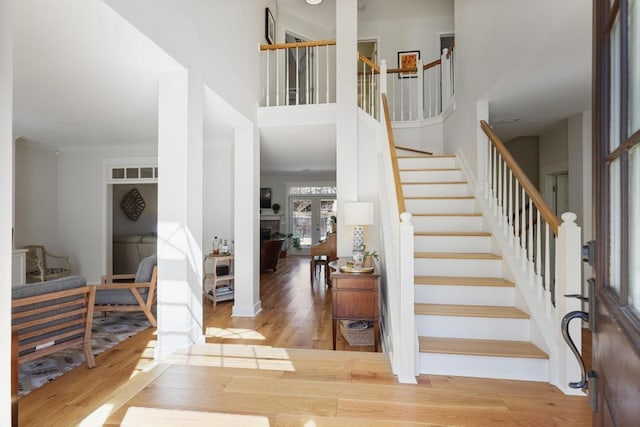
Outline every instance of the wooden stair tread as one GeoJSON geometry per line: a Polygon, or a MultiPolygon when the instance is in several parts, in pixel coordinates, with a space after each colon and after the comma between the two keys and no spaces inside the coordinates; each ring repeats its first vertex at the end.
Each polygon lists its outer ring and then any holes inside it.
{"type": "Polygon", "coordinates": [[[460,231],[418,231],[414,233],[414,236],[431,236],[454,237],[486,237],[491,236],[491,233],[478,231],[479,232],[469,231],[464,232],[460,231]]]}
{"type": "Polygon", "coordinates": [[[395,148],[401,150],[409,151],[419,153],[424,154],[428,156],[432,156],[433,154],[433,152],[431,152],[423,150],[407,147],[399,146],[396,145],[395,148]]]}
{"type": "Polygon", "coordinates": [[[447,171],[459,171],[462,169],[458,168],[399,168],[398,170],[401,172],[429,172],[436,171],[440,172],[447,171]]]}
{"type": "Polygon", "coordinates": [[[414,283],[418,285],[440,285],[463,286],[483,286],[506,287],[515,287],[515,284],[502,278],[484,277],[445,276],[415,276],[414,283]]]}
{"type": "Polygon", "coordinates": [[[403,185],[437,185],[456,184],[467,184],[467,181],[414,181],[404,182],[404,181],[400,183],[403,185]]]}
{"type": "Polygon", "coordinates": [[[406,156],[397,156],[398,159],[402,159],[421,158],[427,158],[431,159],[444,158],[454,158],[457,156],[453,155],[439,155],[419,156],[413,156],[410,155],[406,156]]]}
{"type": "Polygon", "coordinates": [[[415,258],[442,259],[476,259],[497,260],[501,260],[502,258],[500,255],[491,253],[477,253],[455,252],[415,252],[415,258]]]}
{"type": "Polygon", "coordinates": [[[417,217],[417,216],[430,217],[435,217],[439,216],[446,217],[460,216],[467,217],[480,217],[483,215],[480,213],[412,213],[412,216],[417,217]]]}
{"type": "Polygon", "coordinates": [[[472,339],[449,338],[427,337],[419,337],[419,346],[420,352],[483,356],[506,357],[525,358],[548,359],[548,355],[536,346],[529,342],[521,341],[486,340],[472,339]]]}
{"type": "Polygon", "coordinates": [[[404,196],[405,200],[465,200],[474,199],[474,196],[408,196],[404,196]]]}
{"type": "Polygon", "coordinates": [[[496,306],[474,305],[457,305],[439,304],[415,303],[415,315],[422,315],[452,316],[461,317],[472,317],[495,318],[520,319],[527,319],[531,318],[528,314],[512,306],[496,306]]]}

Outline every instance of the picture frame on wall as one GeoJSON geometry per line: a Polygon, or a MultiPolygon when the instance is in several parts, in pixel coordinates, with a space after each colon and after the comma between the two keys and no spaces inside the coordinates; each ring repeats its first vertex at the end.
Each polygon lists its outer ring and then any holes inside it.
{"type": "Polygon", "coordinates": [[[268,6],[265,10],[265,38],[268,44],[274,44],[275,40],[275,20],[268,6]]]}
{"type": "MultiPolygon", "coordinates": [[[[420,59],[420,50],[413,50],[411,51],[398,51],[398,68],[404,69],[409,68],[417,68],[418,62],[420,59]]],[[[401,79],[406,78],[417,78],[417,71],[413,72],[399,72],[397,77],[401,79]]]]}

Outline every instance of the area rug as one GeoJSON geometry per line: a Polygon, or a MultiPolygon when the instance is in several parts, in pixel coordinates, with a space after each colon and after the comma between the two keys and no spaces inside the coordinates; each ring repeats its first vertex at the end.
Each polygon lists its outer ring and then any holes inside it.
{"type": "MultiPolygon", "coordinates": [[[[29,362],[19,365],[19,395],[23,396],[82,364],[86,361],[80,344],[29,362]]],[[[100,316],[94,317],[93,321],[91,345],[94,357],[121,342],[148,328],[150,324],[144,313],[112,313],[106,317],[100,316]]]]}

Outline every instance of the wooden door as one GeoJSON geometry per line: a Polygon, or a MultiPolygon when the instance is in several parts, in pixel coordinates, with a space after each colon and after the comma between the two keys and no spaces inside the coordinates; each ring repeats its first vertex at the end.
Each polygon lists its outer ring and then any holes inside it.
{"type": "Polygon", "coordinates": [[[594,425],[631,426],[640,424],[640,0],[594,0],[595,59],[594,64],[594,167],[596,173],[596,283],[593,358],[596,379],[590,382],[590,393],[596,393],[597,411],[594,415],[594,425]]]}

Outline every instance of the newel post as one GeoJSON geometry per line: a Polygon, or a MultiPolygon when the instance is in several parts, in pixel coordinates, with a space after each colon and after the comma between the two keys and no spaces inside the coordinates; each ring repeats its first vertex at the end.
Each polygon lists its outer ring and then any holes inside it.
{"type": "Polygon", "coordinates": [[[400,383],[416,383],[418,351],[417,336],[415,326],[414,303],[414,227],[411,220],[412,216],[408,211],[400,214],[400,248],[399,252],[400,288],[400,304],[399,308],[400,316],[400,344],[396,351],[400,351],[398,377],[400,383]]]}
{"type": "Polygon", "coordinates": [[[451,60],[448,54],[448,49],[444,48],[442,52],[441,59],[441,66],[442,94],[441,92],[442,100],[442,110],[444,111],[450,106],[451,102],[451,60]]]}
{"type": "MultiPolygon", "coordinates": [[[[555,294],[556,305],[554,323],[558,330],[558,385],[565,393],[576,394],[582,394],[579,390],[569,388],[568,383],[572,381],[579,381],[581,376],[580,368],[574,356],[564,341],[560,332],[560,327],[562,319],[568,312],[581,310],[581,302],[575,298],[567,298],[563,295],[572,294],[581,294],[581,231],[575,222],[577,215],[568,211],[561,216],[563,222],[558,229],[556,248],[556,255],[555,292],[551,292],[551,298],[555,294]]],[[[581,323],[575,320],[570,323],[569,332],[578,350],[581,351],[581,323]]]]}
{"type": "MultiPolygon", "coordinates": [[[[380,62],[380,77],[379,81],[380,85],[380,101],[379,105],[381,106],[381,111],[382,109],[382,94],[387,94],[387,70],[388,68],[386,60],[382,59],[380,62]]],[[[382,119],[382,112],[380,116],[382,119]]]]}

